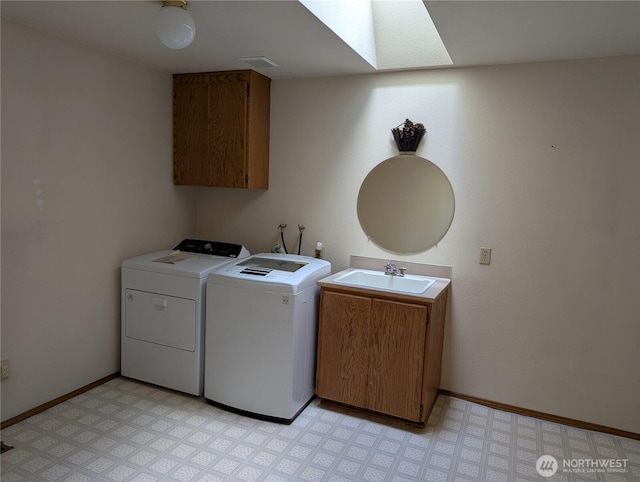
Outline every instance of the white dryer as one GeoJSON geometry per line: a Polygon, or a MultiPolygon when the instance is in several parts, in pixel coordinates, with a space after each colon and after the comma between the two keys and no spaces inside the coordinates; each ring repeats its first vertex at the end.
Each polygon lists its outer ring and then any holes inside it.
{"type": "Polygon", "coordinates": [[[263,253],[230,263],[209,274],[207,286],[205,377],[204,397],[213,403],[253,416],[278,422],[291,423],[314,397],[319,289],[317,281],[331,274],[331,264],[325,260],[290,254],[263,253]]]}
{"type": "Polygon", "coordinates": [[[250,254],[242,245],[199,240],[186,239],[172,250],[160,251],[123,261],[121,273],[121,375],[195,395],[203,395],[204,326],[206,287],[207,276],[213,270],[238,258],[245,258],[250,254]]]}

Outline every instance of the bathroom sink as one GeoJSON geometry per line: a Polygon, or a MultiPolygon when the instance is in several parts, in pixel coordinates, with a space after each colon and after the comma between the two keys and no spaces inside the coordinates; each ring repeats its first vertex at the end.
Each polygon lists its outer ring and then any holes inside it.
{"type": "Polygon", "coordinates": [[[437,280],[423,276],[406,274],[405,276],[396,276],[386,275],[382,272],[360,269],[356,269],[334,279],[335,282],[348,285],[394,292],[400,293],[419,294],[423,293],[437,280]]]}

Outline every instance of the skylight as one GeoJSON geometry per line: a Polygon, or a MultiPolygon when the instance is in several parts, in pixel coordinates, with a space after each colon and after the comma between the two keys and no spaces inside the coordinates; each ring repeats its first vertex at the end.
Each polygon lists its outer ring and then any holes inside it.
{"type": "Polygon", "coordinates": [[[422,0],[298,0],[357,53],[377,70],[412,69],[452,65],[451,59],[434,25],[422,0]]]}

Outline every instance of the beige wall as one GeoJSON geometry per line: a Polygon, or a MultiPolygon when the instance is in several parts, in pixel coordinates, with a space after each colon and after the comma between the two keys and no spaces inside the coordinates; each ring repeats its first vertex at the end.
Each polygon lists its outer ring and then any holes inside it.
{"type": "MultiPolygon", "coordinates": [[[[370,243],[358,225],[356,199],[361,181],[376,164],[397,153],[389,130],[407,118],[425,123],[428,131],[417,153],[435,162],[449,176],[456,195],[456,212],[452,227],[436,248],[402,259],[453,266],[453,288],[446,332],[443,389],[639,433],[640,379],[637,372],[640,361],[640,161],[640,57],[591,60],[273,82],[270,190],[250,192],[202,188],[198,190],[198,235],[243,243],[253,252],[268,251],[278,240],[277,224],[287,222],[286,240],[292,252],[297,238],[296,224],[305,224],[303,254],[312,254],[316,240],[324,242],[335,272],[348,266],[349,254],[397,258],[370,243]],[[478,265],[480,246],[493,248],[491,266],[478,265]]],[[[389,185],[390,191],[403,189],[401,185],[389,185]]]]}
{"type": "Polygon", "coordinates": [[[193,233],[195,226],[194,189],[173,187],[172,181],[171,75],[146,70],[110,56],[47,36],[2,20],[2,303],[1,356],[11,360],[11,377],[1,382],[2,421],[119,370],[120,358],[119,265],[126,258],[167,247],[193,233]]]}
{"type": "Polygon", "coordinates": [[[167,246],[194,232],[201,237],[244,243],[252,252],[268,251],[278,240],[276,225],[286,221],[288,248],[295,250],[298,223],[306,225],[302,254],[311,254],[316,241],[323,241],[335,272],[347,266],[350,254],[397,258],[369,243],[358,224],[355,207],[359,185],[373,166],[396,153],[389,130],[407,118],[426,123],[428,132],[417,154],[432,160],[450,177],[456,196],[456,214],[451,229],[438,246],[405,260],[452,265],[454,276],[446,339],[443,388],[467,394],[640,433],[640,379],[636,373],[640,358],[640,241],[639,84],[640,61],[638,57],[272,82],[271,189],[253,192],[171,186],[171,76],[142,69],[114,58],[2,21],[2,357],[11,359],[11,377],[1,383],[4,420],[119,369],[119,267],[122,259],[167,246]],[[492,266],[478,265],[480,245],[493,248],[492,266]]]}

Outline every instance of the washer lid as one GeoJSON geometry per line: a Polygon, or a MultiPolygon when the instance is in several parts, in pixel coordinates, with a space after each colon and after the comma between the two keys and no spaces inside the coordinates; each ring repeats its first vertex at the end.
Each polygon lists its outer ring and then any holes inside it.
{"type": "Polygon", "coordinates": [[[245,268],[239,273],[244,274],[251,274],[259,276],[265,276],[274,271],[291,272],[295,272],[307,265],[309,261],[299,260],[301,259],[281,258],[275,259],[272,257],[265,257],[257,255],[258,256],[253,256],[241,262],[237,263],[237,266],[241,266],[245,268]]]}
{"type": "Polygon", "coordinates": [[[291,254],[262,253],[254,255],[244,260],[237,260],[211,273],[207,283],[241,287],[271,292],[296,293],[301,292],[310,286],[314,286],[318,280],[331,274],[331,264],[326,260],[291,254]]]}

